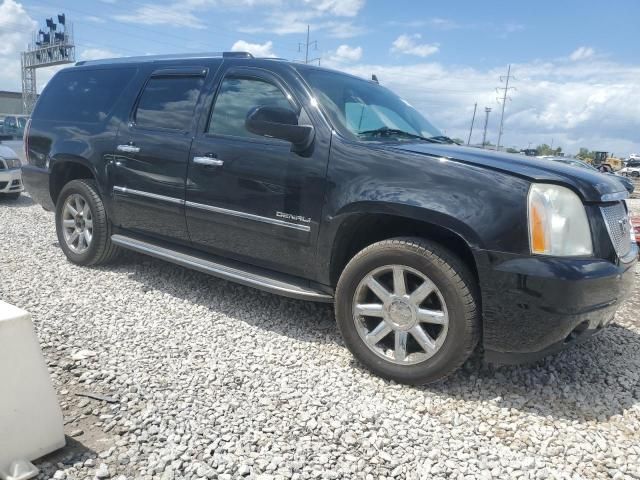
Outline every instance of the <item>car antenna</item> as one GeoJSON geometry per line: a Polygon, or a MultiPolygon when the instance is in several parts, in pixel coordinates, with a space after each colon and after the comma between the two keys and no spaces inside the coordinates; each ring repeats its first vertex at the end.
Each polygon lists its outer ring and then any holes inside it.
{"type": "Polygon", "coordinates": [[[374,74],[371,75],[371,80],[377,84],[379,84],[379,81],[376,75],[374,74]]]}

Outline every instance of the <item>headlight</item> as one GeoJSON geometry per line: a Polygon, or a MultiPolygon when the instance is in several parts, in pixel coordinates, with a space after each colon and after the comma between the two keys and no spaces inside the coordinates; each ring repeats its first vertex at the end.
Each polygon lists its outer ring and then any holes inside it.
{"type": "Polygon", "coordinates": [[[528,216],[530,249],[532,253],[559,256],[587,256],[593,254],[592,238],[584,205],[578,196],[568,188],[550,184],[534,184],[530,188],[528,198],[528,216]]]}
{"type": "Polygon", "coordinates": [[[19,159],[9,158],[0,157],[0,160],[3,160],[6,165],[7,170],[8,169],[19,168],[21,167],[21,163],[19,159]]]}

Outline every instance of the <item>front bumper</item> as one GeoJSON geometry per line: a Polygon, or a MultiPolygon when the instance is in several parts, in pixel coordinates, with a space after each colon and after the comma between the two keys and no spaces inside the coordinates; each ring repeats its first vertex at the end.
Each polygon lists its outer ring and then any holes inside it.
{"type": "Polygon", "coordinates": [[[0,194],[13,193],[18,193],[23,191],[24,189],[22,181],[22,177],[20,168],[10,169],[0,170],[0,194]]]}
{"type": "Polygon", "coordinates": [[[616,264],[600,259],[572,259],[549,257],[522,256],[484,251],[477,255],[482,296],[483,324],[483,343],[487,360],[502,363],[517,363],[536,360],[565,346],[587,337],[609,324],[621,303],[630,295],[633,287],[638,248],[635,244],[624,260],[616,264]]]}

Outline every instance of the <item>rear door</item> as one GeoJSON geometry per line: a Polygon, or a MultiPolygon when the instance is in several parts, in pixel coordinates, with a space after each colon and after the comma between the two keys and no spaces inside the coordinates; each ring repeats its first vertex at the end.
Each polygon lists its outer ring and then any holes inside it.
{"type": "Polygon", "coordinates": [[[203,65],[177,68],[160,68],[151,73],[139,95],[127,125],[120,130],[116,143],[113,167],[114,216],[118,225],[126,229],[152,236],[185,242],[189,241],[184,213],[185,186],[188,161],[195,124],[195,111],[208,71],[203,65]]]}
{"type": "Polygon", "coordinates": [[[244,125],[247,114],[256,105],[271,105],[298,111],[298,124],[311,124],[309,118],[296,99],[295,93],[284,79],[265,69],[235,66],[236,64],[221,72],[216,94],[202,128],[196,135],[192,148],[187,182],[186,203],[186,215],[191,240],[199,248],[252,264],[304,277],[315,268],[315,247],[324,195],[326,169],[328,158],[328,145],[317,142],[307,154],[293,153],[291,142],[259,136],[249,132],[244,125]]]}

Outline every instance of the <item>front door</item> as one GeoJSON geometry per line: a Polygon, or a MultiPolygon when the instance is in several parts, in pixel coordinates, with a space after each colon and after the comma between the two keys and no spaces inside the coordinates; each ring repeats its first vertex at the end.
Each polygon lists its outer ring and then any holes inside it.
{"type": "Polygon", "coordinates": [[[195,127],[194,112],[205,79],[206,69],[199,67],[192,68],[164,69],[154,71],[141,92],[130,122],[119,132],[113,164],[114,171],[113,184],[115,223],[123,228],[148,235],[188,242],[184,208],[187,168],[193,133],[195,127]]]}
{"type": "Polygon", "coordinates": [[[194,245],[205,250],[259,266],[276,269],[293,275],[306,276],[314,269],[315,247],[323,199],[328,152],[326,147],[317,146],[304,154],[291,152],[292,144],[286,141],[259,136],[249,132],[245,127],[246,114],[255,106],[272,105],[299,111],[299,124],[310,124],[308,118],[285,83],[275,76],[261,69],[236,67],[223,72],[207,121],[195,138],[191,150],[186,193],[186,215],[189,234],[194,245]]]}

